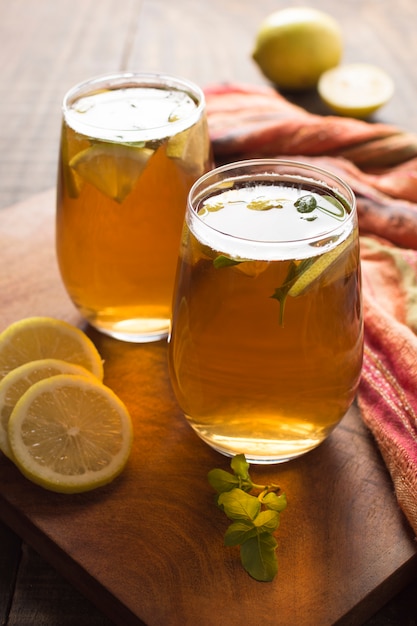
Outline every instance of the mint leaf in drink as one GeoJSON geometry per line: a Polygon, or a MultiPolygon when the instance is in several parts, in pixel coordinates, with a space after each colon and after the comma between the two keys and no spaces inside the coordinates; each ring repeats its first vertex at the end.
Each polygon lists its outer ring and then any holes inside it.
{"type": "Polygon", "coordinates": [[[280,326],[283,326],[284,312],[286,300],[290,289],[292,285],[298,277],[298,265],[293,261],[291,261],[288,269],[287,274],[281,286],[275,289],[274,293],[270,297],[277,300],[280,305],[279,318],[279,322],[280,326]]]}
{"type": "Polygon", "coordinates": [[[240,546],[240,553],[241,563],[250,576],[259,581],[272,581],[278,570],[276,553],[277,543],[273,533],[278,529],[280,521],[280,514],[287,506],[286,496],[277,485],[262,486],[253,482],[249,473],[249,467],[244,454],[234,456],[231,462],[232,473],[219,469],[214,469],[209,472],[208,477],[209,483],[217,492],[217,503],[220,508],[232,522],[225,533],[224,544],[229,547],[240,546]]]}
{"type": "MultiPolygon", "coordinates": [[[[316,198],[312,194],[308,194],[303,196],[293,203],[298,212],[303,214],[312,212],[316,209],[328,214],[337,219],[344,219],[346,212],[344,205],[336,197],[329,195],[322,196],[332,207],[326,207],[319,205],[316,198]]],[[[313,217],[308,219],[314,219],[313,217]]]]}
{"type": "Polygon", "coordinates": [[[299,213],[309,213],[313,211],[317,208],[317,200],[313,195],[309,194],[304,196],[303,196],[293,203],[299,213]]]}
{"type": "Polygon", "coordinates": [[[219,269],[225,267],[227,267],[239,264],[240,263],[244,261],[242,260],[236,260],[228,257],[224,255],[218,255],[213,261],[213,265],[215,269],[219,269]]]}

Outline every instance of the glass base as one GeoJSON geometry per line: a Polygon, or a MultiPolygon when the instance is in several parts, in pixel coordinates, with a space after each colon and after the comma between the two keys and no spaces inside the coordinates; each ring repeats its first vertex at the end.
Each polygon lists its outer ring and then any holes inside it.
{"type": "Polygon", "coordinates": [[[306,439],[284,440],[272,440],[268,439],[253,440],[237,439],[221,436],[215,436],[207,437],[193,426],[193,429],[200,438],[212,448],[218,452],[228,457],[232,457],[238,454],[244,454],[248,463],[255,465],[267,465],[283,463],[297,458],[309,452],[321,444],[329,435],[332,429],[324,435],[320,437],[306,439]]]}
{"type": "Polygon", "coordinates": [[[149,319],[137,318],[127,320],[107,322],[95,319],[89,319],[88,322],[97,330],[102,333],[121,341],[136,343],[149,343],[167,339],[170,326],[170,321],[166,319],[149,319]]]}

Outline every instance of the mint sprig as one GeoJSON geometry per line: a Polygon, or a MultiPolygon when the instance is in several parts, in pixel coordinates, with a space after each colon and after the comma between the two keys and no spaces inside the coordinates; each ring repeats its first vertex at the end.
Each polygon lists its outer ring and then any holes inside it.
{"type": "Polygon", "coordinates": [[[208,481],[217,493],[217,504],[232,522],[226,531],[223,542],[227,546],[240,546],[240,556],[242,565],[249,575],[258,581],[267,582],[274,580],[278,570],[278,565],[276,553],[277,542],[273,534],[278,529],[280,521],[280,513],[286,508],[287,502],[286,497],[277,485],[262,486],[253,482],[249,474],[249,467],[244,454],[234,456],[230,464],[234,474],[221,469],[213,469],[208,474],[208,481]]]}

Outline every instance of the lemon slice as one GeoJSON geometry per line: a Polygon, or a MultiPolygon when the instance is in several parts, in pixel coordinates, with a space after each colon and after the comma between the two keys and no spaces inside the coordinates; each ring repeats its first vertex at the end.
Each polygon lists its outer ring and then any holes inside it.
{"type": "Polygon", "coordinates": [[[299,277],[294,283],[288,292],[288,295],[292,297],[296,297],[301,295],[333,264],[337,261],[353,242],[354,235],[352,232],[342,243],[332,250],[318,257],[299,277]]]}
{"type": "Polygon", "coordinates": [[[321,75],[317,86],[319,94],[323,101],[336,113],[353,117],[365,118],[388,102],[394,93],[394,84],[390,77],[382,70],[375,66],[367,64],[349,64],[328,70],[321,75]]]}
{"type": "Polygon", "coordinates": [[[0,334],[0,380],[11,370],[27,362],[47,358],[54,358],[59,359],[83,366],[101,380],[103,376],[103,364],[100,356],[92,341],[79,329],[64,321],[47,317],[28,317],[13,323],[0,334]]]}
{"type": "Polygon", "coordinates": [[[34,383],[18,401],[10,417],[8,425],[8,437],[15,464],[28,479],[49,490],[64,493],[75,493],[88,491],[111,482],[125,467],[131,450],[133,435],[131,419],[126,407],[113,391],[99,382],[93,382],[82,376],[58,375],[34,383]]]}
{"type": "Polygon", "coordinates": [[[179,159],[187,172],[197,175],[201,175],[205,170],[210,160],[211,150],[211,146],[207,126],[206,118],[201,118],[197,124],[188,129],[169,138],[167,145],[166,151],[169,158],[179,159]]]}
{"type": "Polygon", "coordinates": [[[17,402],[20,398],[29,388],[33,384],[41,380],[55,375],[64,374],[84,376],[93,380],[97,380],[93,374],[81,366],[60,360],[56,359],[41,359],[24,364],[10,371],[0,382],[0,450],[9,458],[13,458],[8,439],[7,429],[10,416],[17,402]]]}
{"type": "Polygon", "coordinates": [[[111,199],[121,203],[132,190],[154,151],[149,148],[117,144],[108,142],[94,144],[80,152],[71,159],[69,165],[74,170],[85,180],[111,199]]]}
{"type": "Polygon", "coordinates": [[[62,169],[62,174],[69,197],[73,198],[77,198],[81,191],[84,181],[76,172],[76,171],[69,167],[69,163],[73,156],[90,145],[89,144],[88,140],[78,135],[69,127],[64,124],[61,131],[61,147],[62,169]]]}

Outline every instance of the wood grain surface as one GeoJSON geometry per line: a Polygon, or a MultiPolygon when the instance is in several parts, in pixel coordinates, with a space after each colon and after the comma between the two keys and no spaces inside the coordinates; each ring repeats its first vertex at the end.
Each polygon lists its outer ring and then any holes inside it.
{"type": "MultiPolygon", "coordinates": [[[[109,486],[84,495],[66,496],[50,493],[24,479],[8,459],[0,456],[0,517],[118,625],[145,624],[152,626],[194,624],[218,626],[219,614],[229,626],[243,623],[290,626],[360,622],[371,615],[417,571],[417,547],[393,496],[391,481],[370,434],[366,430],[354,406],[324,445],[300,459],[284,465],[252,468],[256,483],[279,483],[288,495],[289,507],[283,515],[279,535],[280,574],[272,584],[255,583],[242,569],[237,550],[226,549],[221,542],[227,523],[214,504],[212,492],[207,482],[207,472],[214,467],[228,468],[229,461],[203,444],[187,425],[175,401],[168,378],[165,342],[141,345],[124,344],[86,328],[105,361],[105,382],[124,400],[134,420],[135,440],[131,459],[122,476],[109,486]]],[[[7,306],[3,312],[2,325],[29,315],[52,315],[83,326],[61,285],[56,264],[54,245],[54,194],[51,190],[1,212],[0,246],[11,273],[1,278],[0,292],[8,294],[7,306]]]]}
{"type": "MultiPolygon", "coordinates": [[[[199,624],[203,615],[216,624],[255,623],[314,625],[337,623],[355,624],[411,624],[417,613],[414,583],[374,618],[369,617],[415,576],[415,543],[394,499],[392,487],[378,453],[354,408],[327,444],[293,465],[280,468],[276,476],[289,494],[291,505],[283,516],[279,537],[280,575],[273,589],[248,580],[242,573],[234,552],[220,547],[226,521],[215,513],[205,481],[206,471],[214,465],[227,466],[223,458],[208,449],[188,431],[172,399],[166,377],[163,346],[129,347],[92,335],[107,358],[107,381],[130,403],[138,434],[129,470],[115,485],[92,497],[92,506],[83,496],[74,502],[53,498],[23,481],[7,460],[0,457],[1,489],[0,517],[7,525],[0,527],[0,623],[10,626],[76,626],[130,622],[199,624]],[[123,584],[115,589],[113,578],[114,568],[98,538],[104,533],[112,554],[117,546],[123,584]],[[172,515],[164,516],[165,493],[173,496],[172,515]],[[161,483],[167,462],[172,472],[162,494],[161,483]],[[133,558],[141,565],[139,578],[130,576],[133,558]],[[158,433],[166,438],[163,449],[156,446],[152,436],[158,433]],[[123,499],[128,491],[135,495],[128,507],[123,499]],[[180,511],[175,503],[185,498],[187,507],[180,511]],[[143,505],[143,495],[152,495],[152,504],[143,505]],[[11,528],[25,536],[23,545],[11,528]],[[66,583],[68,577],[82,594],[66,583]],[[77,524],[73,520],[71,507],[75,507],[77,524]],[[99,607],[96,611],[84,594],[99,607]],[[38,553],[55,567],[50,568],[38,553]]],[[[44,313],[80,322],[59,281],[53,251],[53,191],[31,197],[55,185],[61,101],[66,90],[78,81],[103,72],[125,70],[174,72],[204,85],[214,82],[236,80],[252,83],[266,83],[250,58],[257,24],[272,10],[298,2],[278,0],[101,0],[99,4],[93,0],[0,0],[0,51],[1,55],[0,120],[0,326],[29,314],[44,313]]],[[[395,124],[417,132],[416,86],[415,77],[417,4],[412,0],[365,0],[307,0],[301,3],[331,12],[341,23],[345,39],[345,61],[376,62],[395,79],[396,93],[392,100],[374,119],[395,124]]],[[[295,99],[310,110],[323,112],[314,92],[295,99]]]]}

